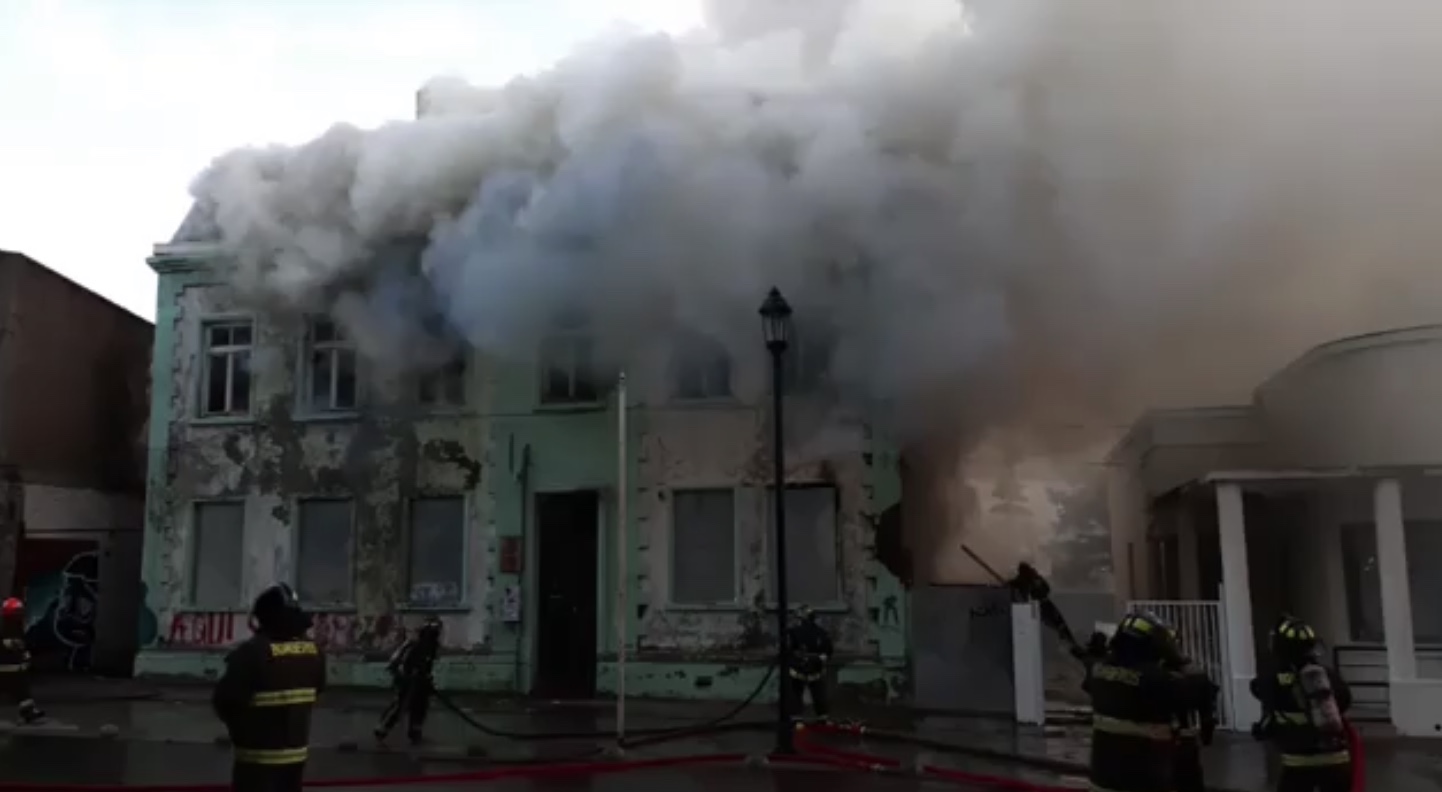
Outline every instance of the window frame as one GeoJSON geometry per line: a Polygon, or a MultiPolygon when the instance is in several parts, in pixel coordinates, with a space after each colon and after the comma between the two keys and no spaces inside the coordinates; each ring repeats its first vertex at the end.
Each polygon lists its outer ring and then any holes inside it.
{"type": "Polygon", "coordinates": [[[672,348],[670,364],[670,396],[673,401],[685,404],[712,403],[727,403],[736,401],[735,388],[735,359],[726,345],[709,337],[696,334],[689,334],[672,348]],[[703,395],[691,396],[681,393],[685,373],[699,372],[703,383],[703,395]],[[726,368],[726,378],[719,389],[709,387],[712,374],[716,373],[716,365],[722,361],[726,368]],[[704,355],[704,360],[697,362],[704,355]]]}
{"type": "Polygon", "coordinates": [[[185,603],[187,610],[194,612],[207,611],[234,611],[243,609],[246,604],[246,578],[244,564],[244,553],[246,533],[246,499],[233,497],[219,498],[200,498],[191,501],[190,515],[189,546],[187,556],[185,603]],[[200,513],[203,506],[237,506],[240,510],[240,541],[241,553],[235,560],[240,572],[236,600],[226,605],[200,602],[196,595],[199,582],[200,552],[200,513]]]}
{"type": "Polygon", "coordinates": [[[258,324],[253,316],[248,314],[216,314],[201,317],[198,323],[200,358],[199,376],[196,383],[194,416],[196,420],[218,422],[248,420],[254,415],[255,376],[253,366],[256,347],[258,324]],[[213,355],[224,355],[226,359],[227,373],[226,402],[228,407],[233,406],[234,388],[234,359],[239,354],[246,354],[247,364],[251,368],[248,386],[246,391],[247,407],[242,411],[231,409],[219,412],[211,412],[208,407],[209,380],[213,355]],[[244,346],[232,344],[216,347],[210,347],[210,330],[222,327],[245,327],[250,332],[250,342],[244,346]]]}
{"type": "Polygon", "coordinates": [[[291,532],[291,584],[304,607],[311,612],[345,612],[354,611],[357,588],[358,522],[357,499],[354,495],[329,494],[297,495],[292,502],[295,517],[294,528],[291,532]],[[350,580],[349,602],[310,602],[305,600],[301,591],[301,539],[304,528],[303,513],[304,504],[317,501],[346,502],[350,503],[350,552],[347,560],[350,580]]]}
{"type": "Polygon", "coordinates": [[[400,610],[411,612],[448,613],[468,611],[472,609],[470,602],[471,588],[469,584],[471,540],[471,502],[469,494],[452,492],[421,492],[404,497],[404,558],[405,599],[398,605],[400,610]],[[414,602],[411,598],[413,567],[414,503],[422,500],[459,500],[461,507],[461,550],[460,595],[456,603],[440,605],[427,605],[414,602]]]}
{"type": "MultiPolygon", "coordinates": [[[[834,523],[832,533],[835,545],[834,562],[835,593],[833,599],[819,602],[805,602],[795,598],[788,591],[788,607],[793,608],[804,604],[817,611],[830,612],[848,612],[846,583],[844,573],[845,569],[841,488],[836,483],[821,481],[786,482],[785,491],[825,489],[832,491],[834,523]]],[[[770,500],[775,489],[774,485],[768,484],[761,488],[763,512],[760,525],[762,546],[762,572],[763,598],[767,610],[774,612],[778,607],[778,602],[772,598],[775,586],[770,574],[771,570],[775,528],[770,500]]],[[[788,544],[788,557],[792,548],[788,544]]]]}
{"type": "Polygon", "coordinates": [[[437,368],[423,372],[416,380],[414,396],[415,402],[419,405],[433,411],[462,410],[469,406],[469,374],[471,369],[469,356],[463,353],[457,353],[437,368]],[[444,397],[448,390],[448,375],[454,367],[459,399],[454,401],[444,397]],[[428,383],[439,398],[427,400],[424,396],[428,383]]]}
{"type": "Polygon", "coordinates": [[[724,611],[744,608],[742,588],[744,580],[741,558],[743,548],[740,503],[740,489],[734,485],[695,486],[673,487],[666,489],[669,511],[668,534],[669,544],[667,560],[668,566],[665,606],[668,611],[724,611]],[[732,566],[732,595],[730,600],[714,602],[679,602],[675,600],[675,585],[677,564],[676,519],[677,495],[691,493],[709,493],[726,492],[731,494],[732,518],[731,522],[732,566]]]}
{"type": "Polygon", "coordinates": [[[578,343],[587,343],[591,348],[588,362],[594,367],[595,334],[582,330],[561,330],[547,333],[540,343],[537,356],[537,403],[541,409],[561,409],[592,408],[604,405],[606,398],[602,380],[592,372],[589,381],[594,393],[588,400],[575,397],[578,382],[587,381],[578,375],[582,369],[577,352],[578,343]],[[553,367],[550,363],[554,358],[549,354],[554,344],[565,343],[569,355],[568,368],[570,394],[565,398],[551,398],[548,389],[550,372],[553,367]]]}
{"type": "Polygon", "coordinates": [[[321,315],[310,315],[306,317],[301,340],[299,389],[298,394],[301,414],[307,417],[343,417],[352,416],[359,412],[363,400],[361,362],[355,342],[346,335],[340,323],[329,317],[321,315]],[[342,353],[347,352],[353,357],[354,391],[354,403],[347,407],[335,407],[339,377],[339,368],[336,363],[342,353]],[[331,365],[329,395],[329,406],[319,406],[314,399],[316,369],[313,356],[320,351],[328,353],[331,365]],[[334,328],[336,336],[332,341],[315,342],[315,331],[318,324],[328,324],[334,328]]]}
{"type": "MultiPolygon", "coordinates": [[[[1361,559],[1350,551],[1363,548],[1378,565],[1375,572],[1377,607],[1381,609],[1380,561],[1378,557],[1376,523],[1369,520],[1353,520],[1338,523],[1336,538],[1341,561],[1344,607],[1347,623],[1346,635],[1351,643],[1359,645],[1384,645],[1386,640],[1383,616],[1379,611],[1377,625],[1366,624],[1362,587],[1364,569],[1361,559]],[[1363,629],[1373,626],[1377,629],[1375,636],[1363,629]],[[1362,544],[1361,548],[1352,547],[1353,541],[1362,544]],[[1370,545],[1362,541],[1370,537],[1370,545]]],[[[1424,648],[1442,646],[1442,635],[1423,635],[1417,628],[1417,606],[1412,601],[1412,629],[1415,645],[1424,648]]],[[[1442,520],[1404,518],[1403,531],[1405,543],[1410,532],[1429,530],[1442,531],[1442,520]]],[[[1417,597],[1412,584],[1412,566],[1416,561],[1409,548],[1407,577],[1409,599],[1417,597]]]]}

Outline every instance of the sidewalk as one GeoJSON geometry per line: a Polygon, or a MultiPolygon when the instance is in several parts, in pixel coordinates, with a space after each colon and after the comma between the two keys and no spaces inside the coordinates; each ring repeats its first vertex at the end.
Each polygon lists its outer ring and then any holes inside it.
{"type": "MultiPolygon", "coordinates": [[[[1019,730],[1007,722],[976,718],[916,717],[902,710],[870,713],[866,721],[878,730],[911,734],[941,746],[962,746],[962,753],[921,745],[888,744],[880,739],[830,737],[826,740],[840,747],[892,756],[910,764],[921,754],[932,763],[1015,776],[1024,771],[1019,762],[1048,777],[1085,775],[1089,732],[1083,725],[1019,730]]],[[[210,711],[208,685],[164,685],[126,680],[70,680],[65,684],[49,680],[37,685],[37,696],[53,717],[54,727],[27,727],[59,736],[104,738],[107,731],[122,740],[179,743],[223,743],[225,731],[210,711]]],[[[493,729],[522,733],[596,732],[595,738],[520,741],[482,734],[435,701],[426,730],[428,741],[415,755],[431,761],[484,758],[495,761],[581,758],[601,746],[614,746],[614,702],[559,703],[452,694],[454,702],[483,725],[493,729]]],[[[377,746],[370,732],[387,699],[383,691],[340,689],[327,692],[313,715],[313,746],[351,752],[409,751],[402,726],[387,747],[377,746]]],[[[1367,763],[1369,789],[1402,792],[1442,789],[1442,741],[1394,739],[1368,741],[1367,763]]],[[[1221,733],[1203,755],[1209,787],[1237,792],[1260,792],[1274,788],[1265,748],[1245,735],[1221,733]]],[[[774,709],[752,706],[735,720],[751,722],[753,729],[700,736],[645,747],[634,753],[654,756],[715,751],[766,753],[774,737],[774,709]]],[[[730,711],[731,704],[633,700],[626,702],[628,731],[681,728],[699,724],[730,711]]]]}

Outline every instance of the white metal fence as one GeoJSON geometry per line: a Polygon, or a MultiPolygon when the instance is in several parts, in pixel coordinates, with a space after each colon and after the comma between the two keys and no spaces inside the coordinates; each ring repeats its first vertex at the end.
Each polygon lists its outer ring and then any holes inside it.
{"type": "Polygon", "coordinates": [[[1231,676],[1229,667],[1226,626],[1222,603],[1215,601],[1171,601],[1143,600],[1129,602],[1127,612],[1145,610],[1163,619],[1176,630],[1183,652],[1203,668],[1220,689],[1218,712],[1220,729],[1234,729],[1231,676]]]}

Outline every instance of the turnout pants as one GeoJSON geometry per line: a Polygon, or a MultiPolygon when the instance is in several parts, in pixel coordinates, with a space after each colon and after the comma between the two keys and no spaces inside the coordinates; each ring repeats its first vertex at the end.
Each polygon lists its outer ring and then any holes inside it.
{"type": "Polygon", "coordinates": [[[1200,746],[1196,736],[1185,736],[1178,739],[1174,760],[1174,792],[1205,792],[1204,779],[1200,756],[1200,746]]]}
{"type": "Polygon", "coordinates": [[[824,676],[820,675],[810,678],[793,673],[788,675],[787,679],[793,714],[799,716],[804,713],[805,694],[809,691],[815,715],[819,718],[825,718],[828,714],[828,699],[824,676]]]}
{"type": "Polygon", "coordinates": [[[1350,792],[1352,780],[1352,767],[1349,763],[1311,767],[1292,767],[1284,766],[1281,771],[1277,788],[1278,792],[1350,792]]]}
{"type": "Polygon", "coordinates": [[[403,714],[407,717],[408,736],[413,739],[420,738],[428,712],[431,690],[429,680],[403,680],[397,688],[395,697],[383,713],[381,720],[376,729],[377,736],[385,736],[396,726],[403,714]]]}
{"type": "Polygon", "coordinates": [[[302,792],[305,763],[270,765],[234,762],[232,766],[232,792],[302,792]]]}

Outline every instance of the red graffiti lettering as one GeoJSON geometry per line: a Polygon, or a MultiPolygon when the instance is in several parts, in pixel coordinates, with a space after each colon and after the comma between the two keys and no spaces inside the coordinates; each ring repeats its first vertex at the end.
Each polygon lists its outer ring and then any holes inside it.
{"type": "Polygon", "coordinates": [[[168,645],[179,646],[218,648],[233,645],[238,639],[235,623],[243,617],[235,613],[222,612],[206,613],[202,612],[176,613],[171,619],[167,641],[168,645]]]}

